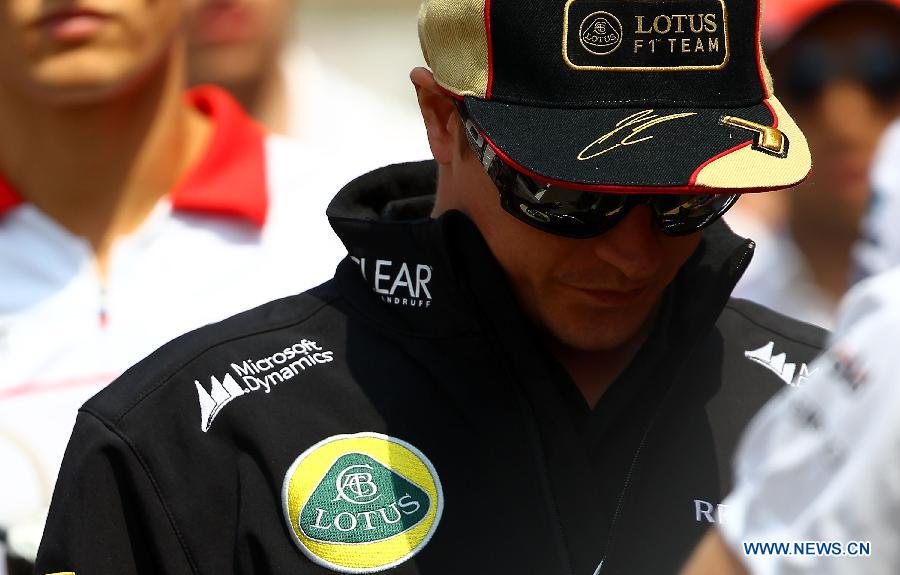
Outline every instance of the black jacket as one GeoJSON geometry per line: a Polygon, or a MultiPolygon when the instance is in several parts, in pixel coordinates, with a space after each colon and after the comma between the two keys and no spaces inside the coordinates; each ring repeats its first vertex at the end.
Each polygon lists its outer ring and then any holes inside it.
{"type": "MultiPolygon", "coordinates": [[[[743,426],[775,391],[804,380],[806,364],[821,350],[823,332],[747,302],[729,300],[730,292],[752,256],[752,243],[734,236],[723,223],[713,226],[665,296],[659,321],[647,344],[591,411],[562,367],[548,354],[518,307],[504,277],[473,223],[458,211],[429,220],[436,177],[433,163],[389,167],[352,182],[332,203],[328,215],[352,256],[341,263],[333,280],[306,293],[269,304],[177,339],[135,367],[82,408],[61,472],[38,559],[38,572],[72,571],[81,574],[178,573],[307,574],[372,571],[391,564],[395,574],[482,574],[588,575],[674,573],[711,522],[727,519],[727,511],[716,507],[731,486],[730,462],[743,426]]],[[[306,244],[283,266],[302,266],[306,244]]]]}

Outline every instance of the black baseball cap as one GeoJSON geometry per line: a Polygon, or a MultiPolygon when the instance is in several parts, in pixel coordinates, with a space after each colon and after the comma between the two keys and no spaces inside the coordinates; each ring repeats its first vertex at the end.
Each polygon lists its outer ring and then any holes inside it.
{"type": "Polygon", "coordinates": [[[468,116],[477,124],[496,153],[518,170],[544,181],[584,190],[623,193],[737,193],[794,187],[808,176],[812,164],[806,139],[773,93],[771,77],[765,65],[760,40],[761,0],[422,0],[418,29],[425,58],[439,85],[462,103],[468,116]]]}

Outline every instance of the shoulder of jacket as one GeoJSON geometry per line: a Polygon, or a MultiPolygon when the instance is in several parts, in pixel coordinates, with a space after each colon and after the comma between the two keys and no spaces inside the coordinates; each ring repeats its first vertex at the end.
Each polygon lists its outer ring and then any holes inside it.
{"type": "Polygon", "coordinates": [[[332,305],[340,297],[332,280],[304,293],[276,300],[216,323],[205,326],[183,335],[166,344],[128,370],[84,405],[81,409],[113,425],[118,424],[126,415],[141,408],[146,399],[175,379],[177,375],[189,368],[192,372],[208,369],[213,373],[220,367],[215,357],[225,352],[237,358],[243,349],[253,346],[256,339],[291,328],[302,328],[316,319],[335,311],[332,305]]]}
{"type": "Polygon", "coordinates": [[[817,352],[822,350],[826,345],[829,333],[823,328],[786,316],[759,304],[746,300],[732,298],[726,306],[720,319],[720,323],[724,321],[735,322],[742,335],[750,336],[755,333],[759,335],[769,336],[782,340],[788,340],[794,343],[811,348],[817,352]]]}

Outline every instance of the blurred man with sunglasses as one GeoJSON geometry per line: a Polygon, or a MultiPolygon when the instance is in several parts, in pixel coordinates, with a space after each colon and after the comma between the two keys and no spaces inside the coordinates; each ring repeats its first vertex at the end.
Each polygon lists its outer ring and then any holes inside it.
{"type": "Polygon", "coordinates": [[[752,300],[792,316],[830,328],[837,305],[853,278],[852,252],[870,196],[869,170],[879,139],[900,110],[900,0],[861,1],[833,0],[772,0],[767,3],[764,33],[772,53],[770,61],[779,93],[808,138],[816,166],[809,180],[784,196],[787,206],[785,227],[770,239],[759,238],[758,255],[734,294],[752,300]]]}
{"type": "Polygon", "coordinates": [[[692,0],[673,13],[671,1],[553,0],[539,3],[426,0],[420,10],[419,33],[429,67],[411,73],[435,161],[384,168],[350,183],[331,203],[328,216],[350,252],[331,283],[181,338],[136,367],[81,410],[38,559],[42,571],[134,572],[263,573],[515,573],[564,575],[673,573],[709,526],[728,516],[719,503],[731,486],[729,463],[743,426],[776,390],[805,383],[823,332],[729,295],[753,255],[753,243],[733,235],[719,219],[741,194],[792,187],[807,177],[811,160],[804,136],[772,92],[760,50],[758,2],[692,0]],[[99,489],[114,496],[89,497],[99,489]]]}
{"type": "Polygon", "coordinates": [[[0,573],[8,552],[16,573],[30,573],[66,444],[79,407],[142,357],[179,334],[328,279],[344,250],[321,217],[327,203],[322,195],[340,182],[325,157],[266,133],[223,90],[207,87],[186,91],[183,0],[90,0],[72,1],[6,0],[0,4],[0,543],[0,573]]]}

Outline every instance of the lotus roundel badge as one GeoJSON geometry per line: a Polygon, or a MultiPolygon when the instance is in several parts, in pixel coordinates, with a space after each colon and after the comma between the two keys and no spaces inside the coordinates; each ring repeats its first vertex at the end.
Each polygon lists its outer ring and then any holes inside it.
{"type": "Polygon", "coordinates": [[[581,23],[579,35],[582,46],[589,52],[596,55],[607,55],[617,50],[623,41],[623,28],[621,23],[612,13],[601,11],[588,15],[581,23]]]}
{"type": "Polygon", "coordinates": [[[282,490],[283,513],[294,542],[305,555],[316,564],[342,573],[375,573],[401,564],[425,547],[438,526],[443,510],[443,492],[437,472],[425,455],[413,446],[399,439],[374,433],[332,436],[311,447],[297,458],[286,473],[282,490]]]}

